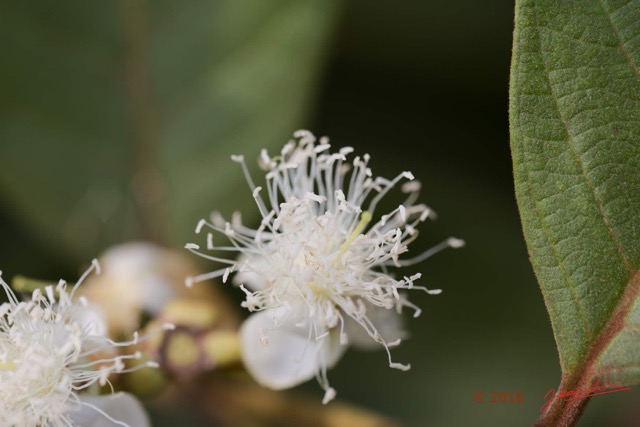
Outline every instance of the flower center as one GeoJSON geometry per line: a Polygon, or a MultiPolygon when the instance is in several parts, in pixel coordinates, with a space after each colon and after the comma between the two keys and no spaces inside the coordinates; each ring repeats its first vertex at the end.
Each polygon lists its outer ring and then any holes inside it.
{"type": "Polygon", "coordinates": [[[14,371],[18,368],[17,367],[14,363],[10,362],[0,362],[0,371],[14,371]]]}

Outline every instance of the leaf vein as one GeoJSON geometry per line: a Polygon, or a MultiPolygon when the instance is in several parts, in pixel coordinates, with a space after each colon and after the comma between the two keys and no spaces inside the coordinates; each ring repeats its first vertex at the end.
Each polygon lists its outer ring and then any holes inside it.
{"type": "Polygon", "coordinates": [[[569,147],[580,170],[585,183],[591,192],[605,226],[630,276],[634,271],[628,257],[621,244],[617,234],[610,223],[609,219],[604,209],[604,205],[598,194],[595,186],[588,175],[587,171],[578,151],[568,123],[560,107],[553,83],[550,77],[549,67],[542,48],[542,27],[538,26],[540,49],[540,56],[544,69],[550,93],[554,103],[558,117],[563,125],[566,136],[566,142],[569,147]]]}
{"type": "Polygon", "coordinates": [[[616,26],[611,17],[611,13],[606,8],[603,0],[599,0],[599,3],[609,24],[620,43],[619,48],[621,52],[625,58],[627,62],[632,69],[636,78],[640,80],[640,70],[636,64],[633,57],[629,51],[626,46],[626,42],[620,33],[620,29],[616,26]]]}

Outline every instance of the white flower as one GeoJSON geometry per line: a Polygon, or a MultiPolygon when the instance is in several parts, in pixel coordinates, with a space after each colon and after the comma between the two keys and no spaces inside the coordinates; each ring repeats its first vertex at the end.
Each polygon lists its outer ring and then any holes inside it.
{"type": "Polygon", "coordinates": [[[224,235],[232,244],[224,246],[214,245],[212,233],[207,235],[207,248],[214,251],[240,253],[236,261],[200,253],[198,245],[188,244],[187,248],[201,256],[229,266],[188,280],[187,284],[221,276],[225,282],[231,272],[236,272],[235,279],[247,296],[242,306],[257,313],[249,317],[241,329],[244,362],[251,374],[263,385],[276,389],[288,388],[316,376],[325,393],[324,404],[336,395],[328,383],[326,372],[341,356],[349,342],[358,345],[374,342],[386,349],[390,367],[405,370],[411,366],[393,362],[388,348],[399,344],[402,336],[399,314],[405,306],[413,309],[416,317],[421,310],[409,301],[401,291],[414,288],[435,295],[442,291],[414,285],[420,274],[395,279],[387,269],[416,263],[447,247],[461,247],[465,242],[451,238],[413,259],[402,260],[401,256],[408,251],[407,245],[418,236],[416,226],[434,213],[424,204],[415,204],[420,186],[407,171],[391,180],[373,176],[368,166],[369,156],[357,157],[349,164],[345,156],[353,151],[349,146],[331,154],[325,137],[316,145],[315,137],[307,131],[299,131],[293,135],[299,140],[287,143],[279,156],[272,158],[263,150],[260,158],[262,166],[268,170],[266,177],[266,202],[261,196],[262,188],[254,185],[242,156],[231,157],[240,163],[262,216],[262,222],[256,231],[241,224],[239,215],[235,214],[231,222],[225,222],[219,214],[214,214],[210,223],[202,219],[195,230],[199,232],[206,227],[224,235]],[[402,188],[408,195],[405,202],[389,213],[376,218],[377,205],[387,192],[403,179],[409,180],[402,188]]]}
{"type": "Polygon", "coordinates": [[[155,318],[170,301],[188,294],[194,298],[205,299],[212,299],[210,288],[202,287],[187,292],[182,284],[186,275],[193,274],[195,270],[190,260],[182,253],[174,252],[154,244],[142,242],[129,242],[111,247],[99,256],[101,274],[88,277],[86,282],[78,290],[77,295],[85,297],[102,312],[112,337],[130,334],[139,329],[144,314],[155,318]]]}
{"type": "Polygon", "coordinates": [[[150,423],[147,415],[141,403],[130,394],[121,392],[110,395],[90,396],[81,396],[80,399],[84,406],[77,412],[72,412],[70,416],[74,423],[73,426],[86,427],[112,427],[115,425],[127,425],[133,427],[149,427],[150,423]]]}
{"type": "MultiPolygon", "coordinates": [[[[146,422],[128,423],[124,420],[147,420],[130,403],[123,413],[123,420],[115,419],[107,407],[114,404],[106,397],[89,397],[81,393],[109,383],[109,374],[126,372],[124,360],[139,358],[140,354],[118,355],[117,348],[134,344],[138,340],[137,333],[131,342],[115,342],[105,337],[106,329],[102,319],[93,312],[85,299],[74,300],[74,294],[77,288],[91,271],[100,269],[95,259],[90,269],[86,271],[71,291],[67,291],[66,283],[61,280],[56,287],[46,286],[44,294],[38,289],[34,291],[30,300],[21,302],[0,277],[0,283],[6,294],[8,301],[0,306],[0,427],[76,426],[77,417],[86,419],[88,413],[94,412],[100,416],[82,426],[117,425],[134,427],[147,426],[146,422]]],[[[129,401],[132,397],[126,397],[123,401],[129,401]]]]}

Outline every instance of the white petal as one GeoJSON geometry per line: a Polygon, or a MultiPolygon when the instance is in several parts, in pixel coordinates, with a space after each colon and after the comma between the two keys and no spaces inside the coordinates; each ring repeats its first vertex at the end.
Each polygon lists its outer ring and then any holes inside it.
{"type": "Polygon", "coordinates": [[[104,315],[98,306],[90,303],[86,305],[78,304],[76,309],[73,312],[73,320],[79,323],[84,329],[88,335],[103,337],[108,335],[108,326],[104,315]]]}
{"type": "Polygon", "coordinates": [[[242,347],[242,356],[246,367],[250,374],[262,385],[275,390],[286,389],[302,383],[314,377],[316,372],[321,370],[323,366],[328,369],[337,362],[345,350],[345,346],[340,345],[337,331],[331,333],[323,339],[316,340],[314,335],[309,339],[309,325],[302,327],[295,326],[295,318],[291,315],[284,319],[276,310],[266,310],[251,315],[243,324],[240,331],[242,347]],[[274,327],[274,318],[280,322],[279,326],[274,327]]]}
{"type": "MultiPolygon", "coordinates": [[[[400,339],[404,339],[406,335],[403,329],[403,324],[402,317],[399,313],[392,309],[387,309],[369,304],[367,304],[366,316],[371,322],[385,342],[390,343],[400,339]]],[[[381,348],[381,344],[377,342],[367,333],[363,327],[350,317],[345,316],[345,327],[349,342],[352,346],[365,350],[376,350],[381,348]]]]}
{"type": "Polygon", "coordinates": [[[133,242],[113,247],[103,254],[100,261],[102,266],[104,276],[115,282],[122,282],[127,287],[129,292],[134,292],[146,311],[157,314],[177,293],[168,276],[166,270],[171,264],[171,254],[155,245],[141,242],[133,242]]]}
{"type": "MultiPolygon", "coordinates": [[[[255,292],[267,288],[267,282],[265,279],[265,275],[260,272],[265,271],[269,271],[269,265],[264,257],[252,257],[250,262],[251,270],[237,272],[233,278],[233,283],[236,285],[245,285],[250,290],[255,292]]],[[[239,256],[237,264],[240,266],[241,270],[243,270],[242,265],[243,266],[247,263],[249,259],[246,255],[243,254],[239,256]]]]}
{"type": "Polygon", "coordinates": [[[82,405],[80,411],[70,414],[75,425],[83,427],[115,427],[121,425],[126,425],[130,427],[150,427],[150,423],[142,405],[135,397],[127,393],[119,393],[111,395],[91,396],[81,396],[80,399],[82,405]],[[116,423],[108,418],[109,417],[118,422],[116,423]],[[108,417],[99,412],[104,412],[108,417]]]}

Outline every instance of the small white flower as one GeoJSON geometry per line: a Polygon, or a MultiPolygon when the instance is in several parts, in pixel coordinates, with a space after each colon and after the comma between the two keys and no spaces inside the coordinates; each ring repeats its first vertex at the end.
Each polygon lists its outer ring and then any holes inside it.
{"type": "MultiPolygon", "coordinates": [[[[56,287],[46,286],[44,294],[37,288],[29,301],[20,301],[6,283],[0,277],[0,283],[9,301],[0,305],[0,427],[33,427],[42,426],[59,427],[76,426],[77,417],[86,417],[87,413],[96,412],[103,421],[87,423],[82,425],[104,425],[107,421],[114,425],[137,427],[149,425],[147,423],[129,424],[113,417],[107,407],[114,405],[105,397],[90,398],[81,393],[97,386],[108,384],[110,374],[126,371],[124,361],[141,357],[138,353],[130,355],[118,355],[117,348],[134,344],[139,339],[136,333],[132,342],[115,342],[105,337],[106,329],[103,320],[92,311],[85,298],[74,299],[74,292],[92,270],[100,268],[95,259],[91,268],[87,270],[70,292],[63,280],[56,287]]],[[[129,404],[126,419],[139,420],[145,418],[129,404]]]]}
{"type": "Polygon", "coordinates": [[[414,288],[434,295],[442,292],[413,284],[421,274],[394,278],[387,269],[417,263],[447,247],[461,247],[465,242],[451,238],[413,259],[403,260],[408,244],[418,236],[416,226],[434,213],[424,204],[415,204],[420,186],[411,173],[405,172],[391,180],[373,176],[368,166],[369,156],[357,157],[349,164],[346,157],[354,149],[347,147],[330,154],[328,141],[323,137],[317,145],[314,136],[306,130],[293,134],[299,140],[289,142],[277,157],[271,157],[263,150],[259,161],[266,170],[266,201],[261,197],[262,188],[254,185],[242,156],[232,156],[233,160],[240,163],[262,216],[261,225],[255,230],[243,226],[237,213],[228,223],[216,212],[210,222],[201,220],[195,231],[199,233],[206,227],[225,236],[232,245],[216,245],[212,233],[207,234],[207,248],[214,251],[240,253],[237,260],[202,254],[197,245],[187,244],[189,250],[228,267],[188,279],[187,284],[222,276],[224,282],[232,271],[236,273],[234,280],[247,295],[241,306],[257,313],[249,317],[241,329],[244,362],[251,374],[263,385],[276,389],[292,387],[315,376],[325,391],[324,404],[336,396],[327,379],[326,371],[336,363],[349,343],[366,347],[371,341],[386,348],[391,368],[406,370],[411,366],[393,362],[388,348],[399,344],[403,335],[399,315],[404,307],[412,308],[416,317],[421,311],[401,291],[414,288]],[[388,214],[375,217],[377,205],[390,189],[404,179],[409,180],[402,189],[408,195],[404,203],[388,214]]]}
{"type": "Polygon", "coordinates": [[[70,415],[74,426],[83,427],[112,427],[115,425],[127,425],[133,427],[149,427],[150,423],[147,415],[141,403],[134,397],[130,394],[121,392],[110,395],[90,396],[84,396],[79,397],[83,405],[80,411],[71,413],[70,415]]]}
{"type": "Polygon", "coordinates": [[[195,270],[190,260],[182,253],[178,253],[150,243],[140,242],[129,242],[111,247],[100,255],[101,275],[91,275],[76,294],[84,296],[100,310],[105,318],[111,336],[129,335],[140,328],[143,314],[155,317],[160,313],[167,303],[188,293],[195,298],[211,298],[210,289],[204,287],[187,292],[182,285],[186,275],[193,274],[195,270]]]}

